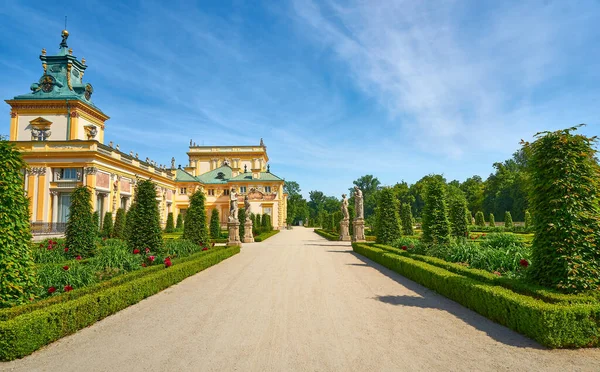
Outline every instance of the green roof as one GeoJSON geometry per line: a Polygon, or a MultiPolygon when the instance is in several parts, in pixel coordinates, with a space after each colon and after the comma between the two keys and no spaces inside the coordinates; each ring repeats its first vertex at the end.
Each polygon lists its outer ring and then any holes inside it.
{"type": "Polygon", "coordinates": [[[232,170],[229,166],[225,165],[195,177],[181,168],[176,170],[176,182],[200,182],[204,184],[226,184],[232,182],[254,182],[277,181],[282,181],[284,180],[269,172],[260,172],[260,178],[253,178],[251,172],[242,173],[235,177],[232,177],[232,170]]]}
{"type": "Polygon", "coordinates": [[[220,167],[196,177],[199,181],[205,184],[226,184],[232,177],[232,169],[228,166],[225,165],[220,167]]]}
{"type": "Polygon", "coordinates": [[[180,168],[179,167],[176,171],[176,182],[197,182],[199,181],[195,177],[184,170],[180,168]]]}
{"type": "Polygon", "coordinates": [[[272,173],[268,172],[260,172],[260,174],[259,178],[253,178],[251,172],[245,172],[247,173],[242,173],[235,177],[231,179],[230,178],[230,182],[241,182],[248,181],[253,182],[276,181],[282,181],[284,180],[280,178],[272,173]]]}

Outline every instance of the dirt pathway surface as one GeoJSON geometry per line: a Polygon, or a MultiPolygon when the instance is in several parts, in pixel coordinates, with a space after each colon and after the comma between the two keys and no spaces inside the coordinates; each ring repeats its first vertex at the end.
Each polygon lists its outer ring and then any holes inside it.
{"type": "Polygon", "coordinates": [[[352,252],[348,243],[325,241],[310,229],[296,228],[281,233],[264,242],[244,245],[241,253],[170,288],[70,336],[56,342],[21,360],[0,364],[0,370],[20,371],[362,371],[600,371],[600,350],[546,350],[534,342],[459,305],[352,252]]]}

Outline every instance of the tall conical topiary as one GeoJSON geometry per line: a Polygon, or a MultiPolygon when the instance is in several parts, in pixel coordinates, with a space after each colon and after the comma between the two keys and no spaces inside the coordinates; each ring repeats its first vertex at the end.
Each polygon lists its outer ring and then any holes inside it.
{"type": "Polygon", "coordinates": [[[123,239],[128,240],[131,233],[133,229],[132,228],[133,223],[134,207],[135,207],[133,203],[132,203],[126,213],[125,218],[125,235],[123,239]]]}
{"type": "Polygon", "coordinates": [[[535,234],[532,244],[532,264],[528,270],[532,278],[540,284],[556,288],[566,292],[575,292],[587,290],[597,290],[600,285],[600,210],[600,168],[596,156],[597,138],[572,134],[578,127],[552,132],[544,132],[537,135],[536,141],[525,146],[530,156],[528,163],[530,178],[530,190],[529,205],[532,215],[535,234]]]}
{"type": "Polygon", "coordinates": [[[153,252],[161,251],[163,244],[162,233],[158,204],[156,201],[156,188],[154,184],[151,180],[142,180],[137,182],[134,200],[130,209],[130,216],[127,216],[127,222],[130,228],[128,236],[128,245],[132,250],[139,249],[142,253],[147,247],[153,252]]]}
{"type": "Polygon", "coordinates": [[[66,239],[66,245],[69,249],[69,252],[74,256],[91,257],[95,252],[95,239],[97,235],[97,229],[92,219],[92,213],[91,192],[89,188],[85,186],[81,186],[74,189],[71,195],[71,204],[69,210],[69,216],[65,231],[66,239]]]}
{"type": "Polygon", "coordinates": [[[190,240],[199,245],[207,245],[210,240],[209,237],[207,218],[205,207],[205,196],[202,190],[198,190],[190,197],[190,205],[186,213],[184,227],[183,237],[190,240]]]}
{"type": "Polygon", "coordinates": [[[94,211],[92,215],[92,222],[94,226],[95,234],[97,236],[101,235],[100,234],[100,220],[99,213],[98,211],[94,211]]]}
{"type": "Polygon", "coordinates": [[[475,214],[475,225],[479,227],[485,227],[485,222],[484,215],[482,211],[480,211],[475,214]]]}
{"type": "Polygon", "coordinates": [[[262,218],[261,219],[261,226],[262,232],[267,232],[272,230],[272,228],[271,219],[269,214],[263,214],[262,218]]]}
{"type": "Polygon", "coordinates": [[[512,229],[513,227],[513,222],[512,217],[510,211],[506,211],[505,214],[504,218],[505,228],[508,229],[512,229]]]}
{"type": "Polygon", "coordinates": [[[406,203],[401,205],[401,217],[402,233],[405,235],[413,235],[413,221],[411,206],[411,205],[406,203]]]}
{"type": "Polygon", "coordinates": [[[24,192],[24,180],[21,171],[26,168],[26,164],[22,159],[21,155],[14,145],[0,138],[0,188],[0,308],[22,304],[28,302],[34,295],[36,284],[34,264],[30,247],[31,235],[30,226],[29,201],[24,192]]]}
{"type": "Polygon", "coordinates": [[[104,216],[104,218],[102,228],[102,236],[106,238],[110,238],[112,236],[113,230],[113,224],[112,213],[107,211],[104,216]]]}
{"type": "Polygon", "coordinates": [[[490,213],[489,216],[489,226],[491,227],[495,227],[495,218],[493,213],[490,213]]]}
{"type": "Polygon", "coordinates": [[[524,220],[524,227],[526,231],[529,231],[532,227],[532,221],[530,212],[527,210],[525,211],[524,220]]]}
{"type": "Polygon", "coordinates": [[[393,188],[382,188],[377,198],[376,216],[375,223],[375,230],[377,235],[376,239],[377,243],[384,244],[390,244],[401,236],[400,225],[400,219],[398,213],[398,200],[395,195],[393,188]]]}
{"type": "Polygon", "coordinates": [[[246,216],[246,212],[245,208],[240,208],[238,211],[238,219],[240,223],[239,229],[239,233],[240,241],[242,241],[243,242],[245,234],[245,226],[246,216]]]}
{"type": "Polygon", "coordinates": [[[126,235],[125,233],[126,225],[126,214],[124,209],[120,207],[117,211],[113,228],[113,237],[119,239],[125,239],[126,235]]]}
{"type": "Polygon", "coordinates": [[[445,198],[446,194],[446,185],[439,179],[432,177],[428,182],[425,189],[425,204],[423,208],[422,221],[422,228],[423,232],[422,239],[423,243],[444,244],[449,243],[450,237],[450,224],[448,220],[448,216],[445,198]]]}
{"type": "Polygon", "coordinates": [[[174,223],[173,213],[171,212],[169,212],[167,216],[167,219],[165,228],[165,232],[167,233],[171,233],[175,230],[174,223]]]}
{"type": "Polygon", "coordinates": [[[176,228],[177,230],[181,230],[183,227],[183,215],[182,213],[178,213],[177,219],[176,222],[176,228]]]}
{"type": "Polygon", "coordinates": [[[212,209],[210,223],[210,237],[213,239],[218,239],[220,236],[220,222],[219,213],[217,209],[215,208],[216,209],[212,209]]]}
{"type": "Polygon", "coordinates": [[[449,207],[449,218],[451,226],[452,235],[456,237],[468,237],[468,225],[467,214],[471,215],[467,206],[467,202],[465,197],[461,195],[456,195],[450,200],[449,207]]]}

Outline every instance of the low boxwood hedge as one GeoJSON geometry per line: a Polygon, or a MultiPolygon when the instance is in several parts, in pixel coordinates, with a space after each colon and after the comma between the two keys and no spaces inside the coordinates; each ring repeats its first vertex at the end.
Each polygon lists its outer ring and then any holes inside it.
{"type": "Polygon", "coordinates": [[[493,321],[508,327],[535,340],[541,344],[553,348],[589,347],[600,346],[600,303],[549,303],[533,297],[517,293],[505,287],[468,276],[464,273],[460,274],[424,261],[420,261],[399,252],[395,252],[370,245],[354,243],[353,247],[354,251],[366,257],[471,309],[493,321]]]}
{"type": "Polygon", "coordinates": [[[339,235],[335,234],[332,233],[322,229],[315,229],[314,232],[330,241],[339,241],[339,235]]]}
{"type": "Polygon", "coordinates": [[[265,232],[264,232],[254,237],[254,241],[257,242],[261,242],[275,235],[281,231],[279,230],[271,230],[273,231],[265,232]]]}
{"type": "Polygon", "coordinates": [[[165,289],[166,288],[183,280],[240,252],[239,246],[203,252],[174,261],[173,267],[156,266],[124,275],[90,288],[82,288],[78,294],[69,292],[49,299],[42,304],[33,304],[11,309],[3,314],[5,320],[0,321],[0,360],[7,361],[22,357],[51,342],[77,331],[165,289]]]}

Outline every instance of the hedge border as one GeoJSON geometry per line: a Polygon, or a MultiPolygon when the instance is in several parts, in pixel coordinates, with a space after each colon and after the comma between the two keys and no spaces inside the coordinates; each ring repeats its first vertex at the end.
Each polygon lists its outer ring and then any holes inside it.
{"type": "Polygon", "coordinates": [[[257,242],[261,242],[279,233],[281,231],[279,230],[273,230],[271,231],[262,233],[254,237],[254,241],[257,242]]]}
{"type": "Polygon", "coordinates": [[[338,235],[335,235],[323,229],[314,229],[314,232],[321,236],[330,241],[338,241],[340,240],[338,235]]]}
{"type": "Polygon", "coordinates": [[[354,252],[362,255],[472,310],[493,321],[533,339],[545,346],[552,348],[571,348],[600,346],[600,304],[550,304],[526,295],[519,294],[506,288],[481,281],[402,255],[364,244],[355,244],[352,245],[354,252]]]}
{"type": "Polygon", "coordinates": [[[169,268],[162,266],[154,266],[148,269],[158,268],[152,272],[124,283],[107,288],[96,292],[88,293],[78,298],[68,300],[26,313],[5,321],[0,321],[0,361],[7,361],[23,357],[30,354],[45,345],[75,332],[163,290],[183,280],[240,252],[240,246],[234,246],[180,262],[169,268]]]}

